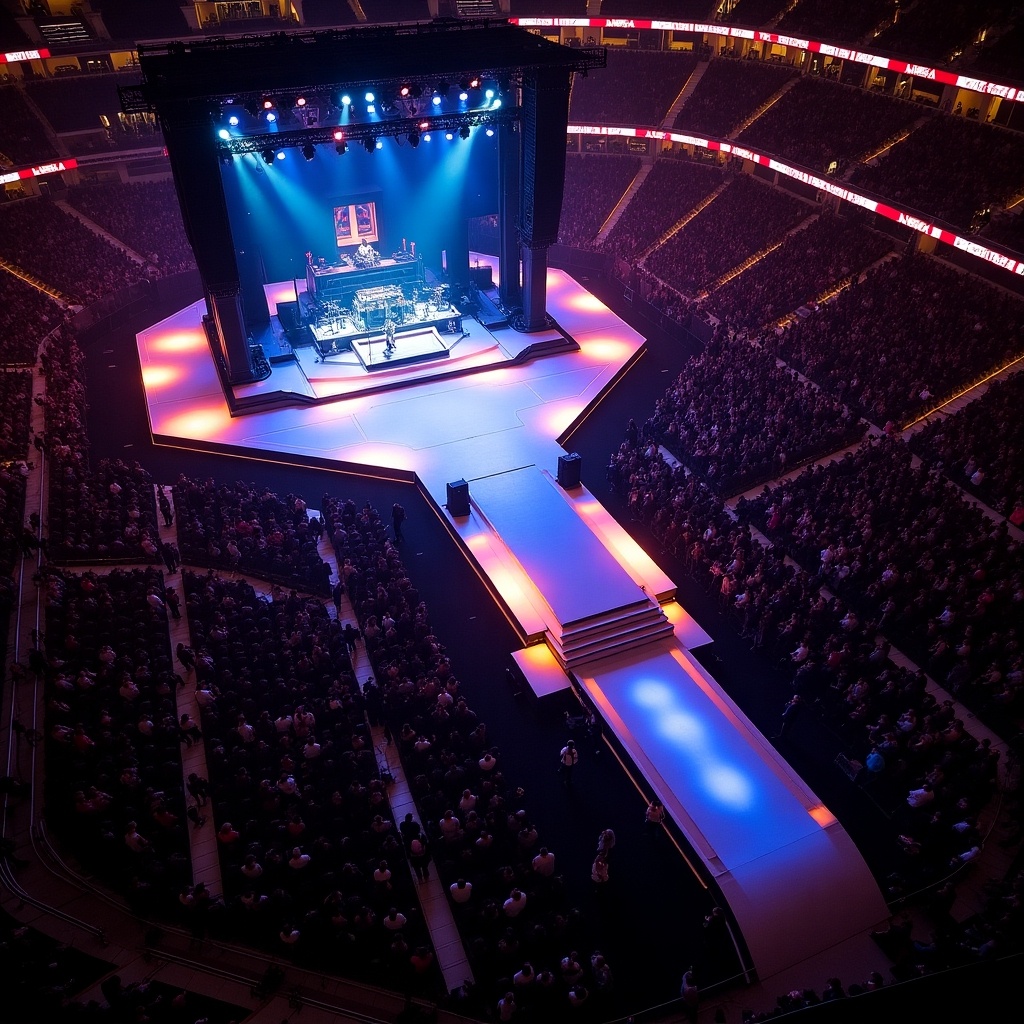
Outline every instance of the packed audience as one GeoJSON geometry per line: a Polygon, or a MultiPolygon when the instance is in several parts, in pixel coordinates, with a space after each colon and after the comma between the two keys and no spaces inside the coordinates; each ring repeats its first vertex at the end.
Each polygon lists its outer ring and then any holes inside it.
{"type": "Polygon", "coordinates": [[[755,332],[806,305],[820,299],[829,291],[850,280],[887,253],[891,247],[891,240],[862,226],[856,218],[849,219],[823,212],[810,226],[787,237],[779,247],[707,296],[701,306],[737,330],[755,332]]]}
{"type": "Polygon", "coordinates": [[[10,273],[0,270],[0,355],[0,363],[17,366],[34,366],[39,346],[44,337],[64,320],[61,309],[51,297],[10,273]]]}
{"type": "Polygon", "coordinates": [[[718,598],[720,611],[767,661],[766,684],[792,696],[783,709],[776,742],[788,742],[799,728],[814,730],[821,721],[835,734],[858,780],[877,789],[877,799],[894,815],[903,857],[900,878],[890,880],[890,898],[897,898],[910,889],[943,878],[977,855],[975,823],[994,790],[998,754],[968,735],[951,702],[940,703],[927,691],[925,673],[897,665],[889,658],[888,618],[863,615],[842,597],[829,596],[820,588],[836,589],[833,575],[790,562],[783,544],[760,545],[752,536],[749,520],[761,503],[740,502],[735,520],[715,494],[694,474],[670,466],[639,431],[614,451],[608,469],[609,482],[626,500],[634,518],[646,524],[662,545],[718,598]],[[930,816],[919,816],[907,801],[915,790],[928,787],[930,816]]]}
{"type": "Polygon", "coordinates": [[[731,495],[774,477],[810,458],[838,449],[860,438],[867,427],[839,402],[797,378],[792,371],[777,367],[774,359],[752,344],[738,339],[730,340],[721,329],[700,355],[688,361],[676,381],[656,405],[654,415],[647,421],[645,434],[654,444],[664,444],[685,467],[718,492],[731,495]]]}
{"type": "Polygon", "coordinates": [[[121,106],[118,86],[138,84],[139,75],[136,71],[126,74],[99,74],[77,75],[73,77],[40,79],[27,82],[25,87],[31,99],[40,108],[56,133],[78,132],[104,127],[104,121],[113,126],[118,125],[121,106]]]}
{"type": "Polygon", "coordinates": [[[906,424],[1024,351],[1024,302],[965,274],[954,271],[927,256],[913,255],[879,265],[816,312],[769,341],[777,355],[877,424],[906,424]]]}
{"type": "Polygon", "coordinates": [[[22,459],[27,456],[32,403],[32,391],[33,377],[30,371],[15,370],[0,373],[0,460],[9,461],[15,459],[22,459]]]}
{"type": "Polygon", "coordinates": [[[321,601],[275,589],[265,598],[246,581],[224,579],[210,569],[206,575],[184,573],[192,648],[178,651],[187,677],[202,695],[202,728],[208,764],[225,901],[224,913],[210,919],[210,927],[266,946],[280,955],[362,976],[401,989],[413,983],[412,952],[430,945],[405,860],[402,837],[389,806],[349,654],[350,637],[321,601]]]}
{"type": "Polygon", "coordinates": [[[5,115],[0,121],[0,170],[42,163],[56,158],[57,154],[50,143],[40,122],[26,102],[19,87],[15,85],[0,86],[0,102],[5,115]]]}
{"type": "Polygon", "coordinates": [[[599,230],[640,169],[640,157],[587,154],[567,154],[565,184],[558,239],[561,244],[585,248],[591,246],[599,230]]]}
{"type": "Polygon", "coordinates": [[[506,777],[501,756],[474,710],[441,641],[433,632],[428,614],[376,509],[324,495],[323,515],[337,555],[341,579],[357,615],[374,677],[363,689],[370,723],[385,725],[394,740],[419,811],[421,825],[407,820],[400,827],[417,873],[429,870],[413,842],[426,844],[450,896],[477,983],[461,994],[471,1012],[493,1012],[496,1004],[510,1011],[513,1004],[544,1019],[554,1019],[588,1003],[587,1014],[607,1015],[615,1006],[610,967],[599,952],[588,950],[585,909],[568,907],[555,862],[532,820],[526,794],[506,777]]]}
{"type": "Polygon", "coordinates": [[[769,152],[820,173],[840,174],[854,161],[872,154],[907,130],[920,115],[920,110],[912,104],[828,81],[822,78],[804,75],[781,98],[739,134],[738,141],[762,152],[769,152]]]}
{"type": "Polygon", "coordinates": [[[36,199],[0,205],[0,256],[57,290],[77,304],[86,305],[104,295],[123,289],[126,285],[145,279],[145,269],[46,198],[36,199]],[[40,244],[40,239],[59,240],[59,244],[40,244]]]}
{"type": "Polygon", "coordinates": [[[155,499],[150,475],[138,462],[128,463],[119,459],[101,459],[94,469],[89,459],[86,420],[87,405],[84,381],[84,357],[71,332],[60,331],[52,337],[40,360],[46,387],[42,402],[45,413],[45,433],[35,439],[49,458],[48,553],[51,559],[61,562],[89,563],[100,561],[160,562],[155,499]]]}
{"type": "Polygon", "coordinates": [[[736,4],[721,18],[725,23],[743,26],[763,26],[772,21],[789,5],[786,0],[737,0],[736,4]]]}
{"type": "Polygon", "coordinates": [[[46,646],[31,656],[28,668],[44,679],[46,704],[47,810],[57,834],[84,866],[127,897],[141,911],[173,912],[179,889],[191,876],[182,781],[182,765],[162,576],[156,569],[135,569],[75,575],[47,565],[41,572],[40,585],[45,611],[46,646]]]}
{"type": "Polygon", "coordinates": [[[613,47],[608,50],[606,68],[593,70],[586,76],[575,76],[570,101],[570,124],[617,124],[633,126],[659,126],[697,64],[696,57],[690,54],[625,50],[613,47]]]}
{"type": "Polygon", "coordinates": [[[936,469],[914,461],[909,447],[901,441],[881,437],[831,463],[815,466],[744,504],[739,515],[755,523],[804,567],[816,567],[819,581],[849,603],[852,621],[871,620],[957,697],[998,730],[1009,734],[1024,700],[1019,620],[1024,594],[1024,547],[1009,535],[1005,522],[993,523],[936,469]]]}
{"type": "Polygon", "coordinates": [[[630,202],[624,209],[613,227],[604,247],[623,260],[632,260],[654,243],[670,228],[725,180],[718,166],[697,163],[682,159],[664,157],[656,161],[630,202]]]}
{"type": "Polygon", "coordinates": [[[812,212],[812,207],[747,175],[740,175],[679,231],[647,258],[646,265],[649,270],[670,285],[691,296],[711,287],[718,278],[773,242],[779,240],[786,231],[812,212]]]}
{"type": "Polygon", "coordinates": [[[764,104],[797,73],[795,69],[774,63],[723,58],[711,61],[700,80],[676,116],[673,128],[678,131],[702,132],[717,137],[725,137],[764,104]]]}
{"type": "Polygon", "coordinates": [[[160,182],[126,183],[116,182],[74,187],[69,192],[69,200],[72,205],[134,251],[143,256],[164,275],[195,269],[195,261],[186,237],[173,180],[168,179],[160,182]]]}
{"type": "Polygon", "coordinates": [[[1024,418],[1019,414],[1024,402],[1024,375],[1018,372],[1007,379],[991,383],[984,395],[954,414],[934,419],[910,441],[912,449],[939,468],[954,482],[980,498],[1017,527],[1024,527],[1024,483],[1021,479],[1020,467],[1024,459],[1024,418]]]}
{"type": "Polygon", "coordinates": [[[322,532],[321,520],[308,512],[302,497],[289,493],[283,499],[269,489],[248,483],[220,484],[211,478],[198,482],[181,473],[174,488],[178,541],[183,561],[190,564],[259,574],[263,578],[319,594],[329,593],[330,566],[319,556],[318,542],[322,532]]]}
{"type": "Polygon", "coordinates": [[[947,222],[963,230],[975,230],[980,224],[985,210],[1003,205],[1024,195],[1024,137],[1016,133],[963,118],[935,116],[879,158],[876,166],[859,165],[852,179],[855,185],[873,191],[898,205],[922,212],[923,217],[947,222]]]}

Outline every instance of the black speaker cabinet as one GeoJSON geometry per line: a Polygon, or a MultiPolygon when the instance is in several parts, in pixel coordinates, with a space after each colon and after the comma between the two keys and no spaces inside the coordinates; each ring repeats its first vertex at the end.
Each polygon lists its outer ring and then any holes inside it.
{"type": "Polygon", "coordinates": [[[486,291],[493,288],[492,268],[488,265],[473,267],[469,269],[470,280],[479,290],[486,291]]]}
{"type": "Polygon", "coordinates": [[[299,304],[296,300],[286,302],[277,302],[277,309],[278,317],[282,327],[286,333],[290,334],[298,330],[301,326],[299,304]]]}
{"type": "Polygon", "coordinates": [[[450,514],[454,517],[468,516],[470,512],[469,493],[468,483],[463,479],[447,483],[447,499],[446,506],[450,514]]]}
{"type": "Polygon", "coordinates": [[[581,456],[575,452],[558,457],[557,483],[564,489],[572,489],[581,486],[581,456]]]}

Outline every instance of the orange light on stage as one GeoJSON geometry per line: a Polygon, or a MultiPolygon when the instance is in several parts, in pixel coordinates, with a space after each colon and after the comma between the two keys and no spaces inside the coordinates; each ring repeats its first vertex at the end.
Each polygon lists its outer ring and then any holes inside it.
{"type": "Polygon", "coordinates": [[[196,351],[206,347],[208,343],[202,329],[192,331],[171,331],[148,338],[146,343],[149,350],[161,353],[180,353],[196,351]]]}
{"type": "Polygon", "coordinates": [[[583,412],[585,405],[580,399],[558,403],[549,410],[545,410],[543,420],[550,435],[556,437],[563,433],[583,412]]]}
{"type": "Polygon", "coordinates": [[[343,447],[335,452],[335,457],[347,462],[355,463],[373,468],[406,470],[411,471],[416,470],[416,454],[400,446],[383,443],[360,443],[350,446],[343,447]]]}
{"type": "Polygon", "coordinates": [[[622,362],[629,358],[634,352],[634,347],[627,342],[606,337],[600,337],[590,340],[577,336],[576,340],[580,344],[582,352],[585,357],[608,363],[615,363],[622,362]]]}
{"type": "Polygon", "coordinates": [[[468,547],[475,552],[480,552],[488,547],[488,538],[483,534],[475,534],[466,541],[468,547]]]}
{"type": "Polygon", "coordinates": [[[180,368],[163,365],[150,365],[142,369],[143,382],[146,390],[159,390],[171,385],[181,378],[183,372],[180,368]]]}
{"type": "Polygon", "coordinates": [[[227,408],[219,401],[216,406],[193,406],[183,412],[168,418],[159,432],[167,435],[190,439],[221,439],[232,421],[227,408]]]}
{"type": "Polygon", "coordinates": [[[822,803],[809,808],[808,812],[814,821],[823,828],[828,827],[836,823],[837,819],[822,803]]]}
{"type": "Polygon", "coordinates": [[[565,301],[565,305],[576,311],[591,313],[599,313],[607,311],[605,304],[599,299],[587,292],[580,291],[573,294],[565,301]]]}

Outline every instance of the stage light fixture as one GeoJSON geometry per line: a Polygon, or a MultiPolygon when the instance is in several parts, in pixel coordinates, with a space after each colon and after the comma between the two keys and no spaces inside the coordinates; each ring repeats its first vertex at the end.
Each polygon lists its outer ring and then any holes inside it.
{"type": "Polygon", "coordinates": [[[465,91],[461,91],[459,95],[459,101],[465,103],[468,99],[468,93],[465,91]]]}
{"type": "Polygon", "coordinates": [[[306,161],[312,161],[315,156],[315,145],[308,143],[302,147],[302,154],[306,161]]]}
{"type": "Polygon", "coordinates": [[[372,104],[375,100],[375,94],[371,91],[366,91],[364,98],[368,104],[372,104]]]}
{"type": "Polygon", "coordinates": [[[413,149],[419,146],[420,140],[420,136],[418,132],[415,131],[408,133],[407,140],[413,149]]]}
{"type": "Polygon", "coordinates": [[[495,133],[493,129],[489,127],[488,126],[485,133],[487,137],[493,137],[495,133]]]}
{"type": "Polygon", "coordinates": [[[269,110],[273,109],[274,105],[273,100],[269,97],[264,97],[262,101],[261,100],[261,105],[264,110],[269,110]]]}
{"type": "Polygon", "coordinates": [[[223,140],[227,140],[231,138],[230,133],[226,128],[220,128],[217,134],[219,138],[223,140]]]}
{"type": "Polygon", "coordinates": [[[367,136],[362,139],[364,149],[369,153],[375,152],[376,144],[376,139],[371,136],[367,136]]]}
{"type": "Polygon", "coordinates": [[[432,137],[430,133],[422,135],[423,142],[429,143],[432,141],[432,137]]]}
{"type": "Polygon", "coordinates": [[[435,93],[432,97],[431,103],[435,106],[440,106],[442,101],[440,94],[435,93]]]}
{"type": "Polygon", "coordinates": [[[281,150],[276,153],[276,158],[278,161],[282,161],[286,159],[286,154],[284,150],[281,150]]]}
{"type": "Polygon", "coordinates": [[[303,96],[298,96],[295,101],[295,106],[299,108],[305,107],[307,104],[307,99],[303,96]]]}
{"type": "Polygon", "coordinates": [[[421,121],[418,127],[421,132],[427,130],[429,127],[429,121],[421,121]]]}
{"type": "Polygon", "coordinates": [[[381,139],[377,139],[375,143],[375,149],[380,151],[383,147],[383,142],[381,139]]]}
{"type": "Polygon", "coordinates": [[[479,88],[481,83],[479,76],[475,76],[469,80],[469,88],[474,89],[479,88]]]}
{"type": "Polygon", "coordinates": [[[340,139],[335,146],[336,152],[339,156],[344,155],[347,151],[347,143],[344,139],[340,139]]]}
{"type": "Polygon", "coordinates": [[[265,115],[267,123],[275,123],[277,120],[277,116],[273,110],[268,110],[265,115]]]}
{"type": "Polygon", "coordinates": [[[411,93],[411,86],[408,84],[403,84],[399,90],[399,95],[404,98],[410,97],[411,93]]]}
{"type": "Polygon", "coordinates": [[[367,113],[372,114],[376,113],[376,109],[375,105],[371,103],[366,106],[367,113]]]}
{"type": "Polygon", "coordinates": [[[231,115],[228,119],[228,124],[233,127],[237,127],[239,123],[239,119],[237,115],[231,115]]]}
{"type": "Polygon", "coordinates": [[[445,137],[447,141],[452,141],[454,138],[454,133],[450,131],[445,132],[445,137]]]}
{"type": "Polygon", "coordinates": [[[264,149],[261,154],[262,158],[267,165],[272,165],[275,158],[275,153],[273,149],[264,149]]]}
{"type": "Polygon", "coordinates": [[[497,109],[501,107],[502,103],[501,98],[495,98],[491,104],[491,109],[497,109]]]}
{"type": "Polygon", "coordinates": [[[344,106],[350,106],[352,102],[351,96],[347,94],[343,94],[341,98],[341,104],[344,106]]]}
{"type": "Polygon", "coordinates": [[[489,87],[484,93],[485,97],[489,100],[493,99],[495,95],[495,91],[489,87]]]}
{"type": "Polygon", "coordinates": [[[459,129],[459,135],[461,139],[465,140],[470,137],[470,126],[467,124],[462,124],[459,129]]]}

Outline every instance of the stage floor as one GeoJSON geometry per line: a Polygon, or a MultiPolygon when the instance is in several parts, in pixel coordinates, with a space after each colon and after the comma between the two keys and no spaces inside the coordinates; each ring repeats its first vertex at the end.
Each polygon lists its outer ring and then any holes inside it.
{"type": "MultiPolygon", "coordinates": [[[[579,348],[443,381],[418,374],[415,366],[380,372],[405,374],[399,388],[370,394],[346,393],[347,381],[308,380],[307,388],[337,388],[337,400],[231,417],[201,324],[202,304],[193,305],[137,336],[151,428],[157,442],[297,462],[313,459],[335,468],[419,481],[440,509],[446,502],[446,483],[466,478],[471,493],[488,491],[486,479],[528,468],[554,474],[564,449],[556,441],[595,403],[629,363],[642,355],[644,339],[566,274],[551,269],[547,276],[549,312],[579,348]]],[[[842,828],[685,650],[679,635],[707,636],[677,615],[669,617],[678,635],[577,670],[616,736],[680,823],[708,871],[717,878],[745,936],[761,979],[848,938],[852,929],[878,924],[888,909],[859,854],[842,828]]],[[[545,524],[530,513],[528,490],[506,489],[483,504],[496,519],[497,533],[464,537],[457,520],[453,527],[485,576],[490,563],[473,553],[488,546],[503,547],[502,529],[516,541],[508,546],[569,612],[605,596],[614,605],[619,590],[647,578],[651,596],[673,590],[644,560],[631,557],[628,543],[598,517],[589,526],[605,550],[590,574],[573,574],[575,553],[548,544],[545,524]],[[565,596],[576,586],[589,594],[565,596]],[[605,573],[606,558],[619,564],[605,573]]],[[[522,591],[526,611],[541,592],[524,572],[515,580],[494,556],[495,587],[522,591]]],[[[283,374],[278,366],[267,386],[280,391],[289,372],[306,379],[296,363],[283,374]]],[[[589,495],[575,505],[575,514],[591,519],[589,495]]],[[[320,367],[323,373],[338,373],[333,363],[320,367]]],[[[537,338],[518,334],[519,345],[537,338]]]]}

